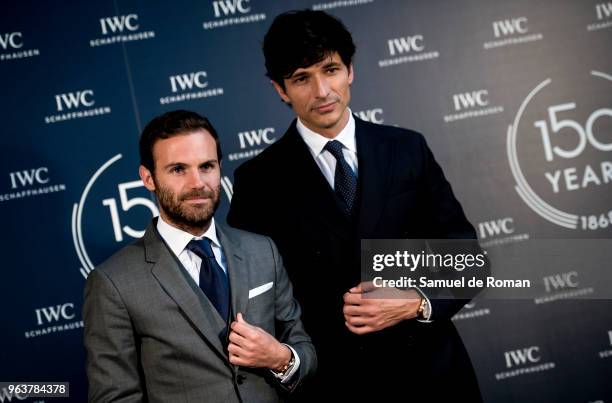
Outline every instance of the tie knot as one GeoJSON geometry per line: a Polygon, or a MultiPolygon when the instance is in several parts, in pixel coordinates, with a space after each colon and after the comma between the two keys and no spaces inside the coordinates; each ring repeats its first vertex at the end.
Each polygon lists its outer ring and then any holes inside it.
{"type": "Polygon", "coordinates": [[[337,140],[333,140],[328,142],[327,142],[324,148],[326,150],[332,154],[336,159],[337,160],[343,159],[343,147],[342,143],[337,140]]]}
{"type": "Polygon", "coordinates": [[[211,245],[211,240],[205,237],[204,239],[198,240],[194,239],[190,241],[186,247],[189,250],[194,253],[202,259],[207,258],[214,258],[214,256],[211,245]]]}

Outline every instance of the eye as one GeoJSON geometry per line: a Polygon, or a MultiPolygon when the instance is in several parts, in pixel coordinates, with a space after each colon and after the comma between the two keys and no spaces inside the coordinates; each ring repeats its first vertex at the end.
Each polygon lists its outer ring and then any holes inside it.
{"type": "Polygon", "coordinates": [[[203,163],[200,167],[201,170],[206,171],[213,169],[214,169],[215,165],[216,164],[209,162],[203,163]]]}
{"type": "Polygon", "coordinates": [[[337,67],[330,67],[325,70],[329,73],[334,73],[338,71],[340,69],[337,67]]]}
{"type": "Polygon", "coordinates": [[[295,78],[294,77],[293,83],[296,84],[302,84],[306,82],[307,81],[307,77],[305,76],[299,76],[295,78]]]}
{"type": "Polygon", "coordinates": [[[170,170],[171,173],[182,173],[184,171],[184,167],[180,166],[173,166],[170,170]]]}

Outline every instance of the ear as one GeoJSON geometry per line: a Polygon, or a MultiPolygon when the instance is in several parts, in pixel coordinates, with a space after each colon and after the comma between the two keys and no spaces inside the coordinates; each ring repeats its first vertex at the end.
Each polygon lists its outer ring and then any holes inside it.
{"type": "Polygon", "coordinates": [[[272,80],[271,81],[271,82],[275,89],[278,94],[282,100],[282,101],[286,103],[290,103],[290,100],[285,91],[276,81],[272,80]]]}
{"type": "Polygon", "coordinates": [[[140,164],[139,169],[139,175],[145,187],[150,191],[155,191],[155,185],[152,174],[147,168],[140,164]]]}
{"type": "Polygon", "coordinates": [[[348,81],[349,85],[352,84],[354,77],[354,75],[353,64],[351,63],[348,68],[348,81]]]}

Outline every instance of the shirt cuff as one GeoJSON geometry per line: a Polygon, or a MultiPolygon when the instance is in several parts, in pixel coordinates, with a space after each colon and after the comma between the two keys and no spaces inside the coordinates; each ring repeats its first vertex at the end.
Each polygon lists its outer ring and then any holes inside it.
{"type": "Polygon", "coordinates": [[[421,296],[423,298],[424,298],[429,306],[429,315],[425,318],[421,319],[417,319],[418,322],[425,323],[430,323],[434,321],[430,319],[432,315],[433,311],[433,307],[430,301],[427,296],[423,293],[421,289],[417,287],[414,287],[421,296]]]}
{"type": "Polygon", "coordinates": [[[286,346],[291,350],[294,360],[293,366],[289,367],[283,376],[281,376],[276,372],[270,369],[270,370],[275,377],[280,380],[281,384],[287,383],[297,371],[300,365],[300,359],[297,353],[292,347],[285,343],[281,343],[286,346]]]}

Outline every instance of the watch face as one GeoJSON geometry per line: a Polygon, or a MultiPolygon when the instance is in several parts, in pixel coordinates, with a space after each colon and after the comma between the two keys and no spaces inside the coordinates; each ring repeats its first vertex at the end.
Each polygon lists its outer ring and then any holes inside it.
{"type": "Polygon", "coordinates": [[[429,317],[430,313],[430,306],[428,302],[425,298],[422,298],[419,308],[417,312],[417,316],[423,319],[427,319],[429,317]]]}
{"type": "Polygon", "coordinates": [[[426,300],[423,298],[422,298],[418,309],[417,312],[417,317],[421,317],[421,318],[425,316],[425,312],[427,305],[426,300]]]}

